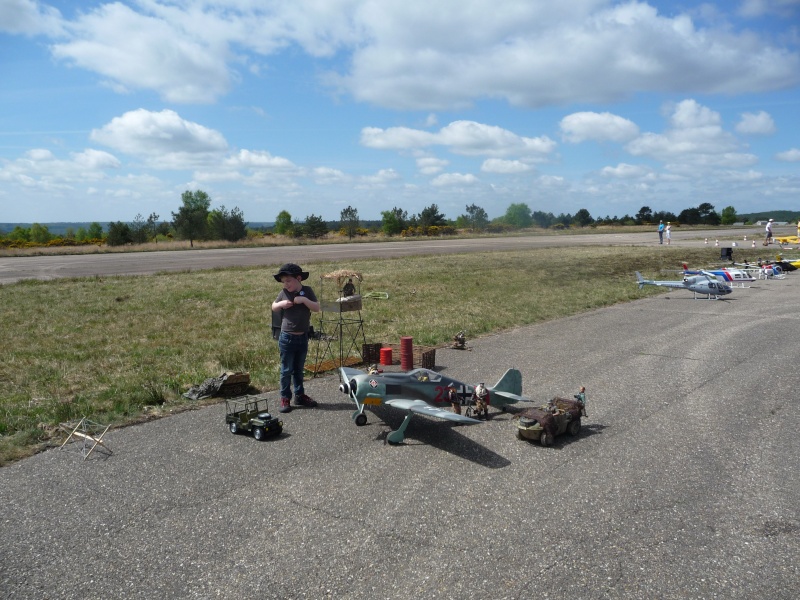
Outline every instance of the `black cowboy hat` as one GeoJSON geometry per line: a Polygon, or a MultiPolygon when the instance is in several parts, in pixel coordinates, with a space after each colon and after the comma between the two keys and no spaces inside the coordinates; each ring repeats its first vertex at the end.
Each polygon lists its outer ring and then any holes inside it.
{"type": "Polygon", "coordinates": [[[289,275],[295,277],[299,276],[302,281],[308,278],[309,274],[308,272],[303,271],[299,265],[292,263],[286,263],[280,267],[279,271],[274,275],[275,281],[281,282],[281,275],[289,275]]]}

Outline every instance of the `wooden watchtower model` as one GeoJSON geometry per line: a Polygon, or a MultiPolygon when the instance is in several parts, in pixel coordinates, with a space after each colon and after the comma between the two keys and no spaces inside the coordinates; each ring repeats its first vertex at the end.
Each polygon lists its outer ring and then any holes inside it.
{"type": "Polygon", "coordinates": [[[361,274],[350,270],[343,269],[321,275],[318,296],[321,306],[314,366],[310,364],[310,370],[315,374],[344,366],[354,365],[363,362],[362,349],[366,341],[361,312],[362,308],[361,283],[363,278],[361,274]]]}

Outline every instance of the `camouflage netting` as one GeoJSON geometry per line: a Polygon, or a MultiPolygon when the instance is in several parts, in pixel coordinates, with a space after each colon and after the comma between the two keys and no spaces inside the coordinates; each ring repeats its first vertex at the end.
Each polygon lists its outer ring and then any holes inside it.
{"type": "Polygon", "coordinates": [[[555,397],[551,400],[550,404],[557,407],[559,409],[571,414],[573,419],[577,419],[581,416],[582,406],[580,402],[576,399],[571,399],[560,397],[555,397]]]}
{"type": "Polygon", "coordinates": [[[519,413],[520,423],[526,426],[531,426],[534,422],[538,422],[544,431],[553,436],[556,434],[553,416],[551,413],[542,408],[530,408],[519,413]]]}
{"type": "Polygon", "coordinates": [[[340,269],[332,272],[320,275],[320,278],[325,279],[337,279],[338,282],[346,278],[356,278],[360,281],[363,281],[363,277],[361,273],[354,271],[346,269],[340,269]]]}
{"type": "Polygon", "coordinates": [[[529,426],[535,422],[539,423],[543,430],[552,436],[556,436],[556,425],[550,408],[555,407],[562,411],[571,415],[572,419],[579,419],[581,415],[581,404],[577,400],[559,397],[554,397],[546,406],[527,409],[518,414],[522,425],[529,426]]]}
{"type": "Polygon", "coordinates": [[[225,372],[219,376],[207,379],[200,385],[192,387],[182,395],[188,399],[197,400],[216,396],[233,397],[246,393],[250,387],[249,382],[249,375],[246,381],[238,381],[234,383],[228,383],[228,379],[239,374],[225,372]]]}
{"type": "Polygon", "coordinates": [[[360,293],[360,287],[363,277],[361,273],[352,270],[344,269],[339,269],[339,270],[320,275],[320,279],[327,279],[336,280],[336,289],[344,296],[355,296],[357,289],[351,280],[356,279],[358,283],[358,290],[360,293]]]}

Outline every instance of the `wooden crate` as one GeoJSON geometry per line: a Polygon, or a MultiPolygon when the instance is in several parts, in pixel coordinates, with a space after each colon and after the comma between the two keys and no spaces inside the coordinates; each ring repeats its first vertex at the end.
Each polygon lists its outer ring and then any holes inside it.
{"type": "Polygon", "coordinates": [[[380,351],[382,347],[382,343],[365,344],[362,345],[362,356],[364,364],[368,365],[375,364],[379,364],[380,360],[380,351]]]}

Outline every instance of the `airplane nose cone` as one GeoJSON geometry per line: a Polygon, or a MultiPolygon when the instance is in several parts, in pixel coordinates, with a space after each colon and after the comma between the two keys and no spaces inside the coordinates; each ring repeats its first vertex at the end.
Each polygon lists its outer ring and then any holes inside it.
{"type": "Polygon", "coordinates": [[[349,394],[349,387],[347,384],[343,383],[344,384],[340,384],[339,388],[340,392],[344,393],[345,394],[349,394]]]}

